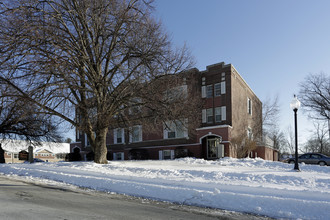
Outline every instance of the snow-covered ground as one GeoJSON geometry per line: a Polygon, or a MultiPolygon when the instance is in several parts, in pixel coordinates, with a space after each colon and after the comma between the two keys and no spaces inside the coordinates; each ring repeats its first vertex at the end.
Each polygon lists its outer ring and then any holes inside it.
{"type": "Polygon", "coordinates": [[[96,164],[92,162],[69,162],[22,164],[0,164],[0,173],[9,176],[19,176],[24,179],[61,185],[68,184],[107,192],[124,194],[183,204],[217,208],[235,211],[253,213],[277,218],[300,219],[330,219],[330,166],[322,167],[315,165],[300,165],[301,172],[293,172],[293,165],[277,162],[265,161],[261,159],[238,159],[226,158],[215,161],[208,161],[201,159],[185,158],[176,160],[156,161],[111,161],[106,165],[96,164]]]}

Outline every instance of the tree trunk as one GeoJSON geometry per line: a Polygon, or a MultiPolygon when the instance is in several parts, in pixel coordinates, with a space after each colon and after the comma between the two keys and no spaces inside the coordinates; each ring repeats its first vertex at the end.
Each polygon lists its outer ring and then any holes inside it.
{"type": "Polygon", "coordinates": [[[107,158],[107,154],[106,139],[106,135],[108,130],[109,129],[105,128],[103,129],[102,129],[97,132],[96,131],[96,136],[94,150],[94,162],[97,163],[102,164],[106,164],[108,163],[107,158]]]}

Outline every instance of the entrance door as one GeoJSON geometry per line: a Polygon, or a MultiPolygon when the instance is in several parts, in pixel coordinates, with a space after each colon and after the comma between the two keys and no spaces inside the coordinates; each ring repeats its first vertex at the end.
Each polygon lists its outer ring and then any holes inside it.
{"type": "Polygon", "coordinates": [[[218,150],[220,143],[220,138],[210,138],[212,139],[207,139],[207,158],[210,159],[215,159],[219,158],[218,155],[218,150]]]}

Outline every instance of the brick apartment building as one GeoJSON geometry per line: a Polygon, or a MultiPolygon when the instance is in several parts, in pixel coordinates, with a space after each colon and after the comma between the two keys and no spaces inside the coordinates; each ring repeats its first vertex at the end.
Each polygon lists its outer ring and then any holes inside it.
{"type": "MultiPolygon", "coordinates": [[[[200,117],[199,126],[187,129],[187,127],[179,123],[170,122],[166,126],[159,126],[159,130],[151,133],[143,129],[142,125],[133,126],[129,131],[123,128],[109,129],[107,138],[108,154],[108,160],[147,159],[171,159],[188,156],[192,157],[208,159],[215,159],[223,157],[237,157],[237,151],[240,146],[234,145],[233,139],[240,137],[249,137],[255,140],[261,141],[262,137],[262,103],[247,84],[237,71],[232,64],[225,64],[224,62],[208,66],[205,71],[200,71],[195,68],[189,71],[191,77],[184,81],[183,87],[189,91],[195,91],[200,97],[203,106],[200,112],[200,117]]],[[[88,142],[86,136],[77,131],[76,142],[71,144],[71,153],[74,148],[79,148],[84,158],[88,158],[88,153],[92,152],[88,142]]],[[[258,157],[262,157],[260,152],[258,157]]]]}

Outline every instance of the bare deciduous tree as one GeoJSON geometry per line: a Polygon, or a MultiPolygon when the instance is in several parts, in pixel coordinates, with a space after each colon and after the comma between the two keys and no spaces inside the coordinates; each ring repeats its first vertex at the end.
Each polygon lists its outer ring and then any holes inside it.
{"type": "Polygon", "coordinates": [[[12,92],[9,88],[2,84],[0,79],[0,138],[4,139],[9,138],[14,138],[30,140],[37,141],[41,141],[45,140],[50,141],[59,141],[60,137],[57,131],[57,125],[52,119],[49,115],[41,114],[36,111],[37,106],[32,103],[26,102],[26,100],[19,99],[12,96],[12,92]]]}
{"type": "Polygon", "coordinates": [[[279,118],[280,110],[278,102],[278,96],[275,96],[274,99],[268,98],[263,102],[262,111],[263,109],[263,134],[268,136],[273,142],[273,146],[272,147],[279,150],[284,150],[283,147],[285,140],[283,132],[280,131],[278,122],[279,118]]]}
{"type": "Polygon", "coordinates": [[[287,137],[286,135],[285,145],[286,149],[290,152],[289,153],[293,154],[295,151],[295,139],[294,134],[292,130],[292,127],[290,126],[288,127],[287,128],[287,132],[286,130],[287,137]]]}
{"type": "Polygon", "coordinates": [[[305,151],[307,152],[311,152],[326,153],[326,154],[330,153],[330,143],[328,142],[326,137],[328,132],[326,123],[323,123],[319,121],[315,121],[314,124],[314,128],[312,133],[312,137],[308,140],[307,141],[305,145],[305,151]]]}
{"type": "Polygon", "coordinates": [[[262,117],[263,123],[262,121],[263,127],[264,129],[269,130],[274,127],[278,127],[278,122],[280,110],[278,102],[278,96],[275,96],[274,99],[272,99],[268,97],[262,103],[262,112],[263,112],[262,117]]]}
{"type": "Polygon", "coordinates": [[[324,73],[318,74],[312,74],[308,75],[305,79],[300,85],[300,99],[304,108],[311,113],[310,115],[313,119],[324,120],[328,121],[328,125],[329,139],[330,137],[330,76],[324,73]]]}
{"type": "Polygon", "coordinates": [[[45,113],[53,115],[65,120],[87,135],[95,155],[93,160],[98,163],[107,163],[106,135],[109,128],[128,126],[140,123],[153,124],[157,125],[163,121],[179,118],[181,119],[193,117],[194,101],[194,96],[189,96],[189,103],[187,96],[175,95],[176,99],[163,97],[171,87],[180,88],[184,83],[184,78],[180,72],[188,70],[192,65],[192,60],[186,47],[173,49],[170,41],[160,23],[153,18],[151,1],[145,0],[15,0],[3,2],[1,6],[0,23],[0,58],[2,74],[0,78],[15,90],[15,95],[32,102],[45,113]],[[130,113],[133,108],[139,108],[141,113],[134,116],[130,113]],[[78,113],[76,118],[74,112],[78,113]]]}

